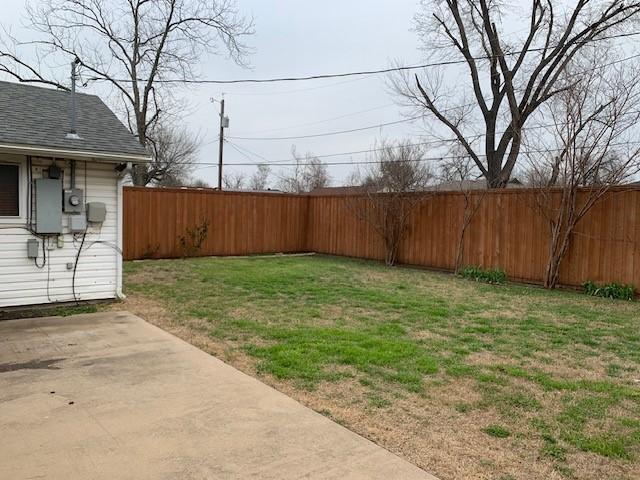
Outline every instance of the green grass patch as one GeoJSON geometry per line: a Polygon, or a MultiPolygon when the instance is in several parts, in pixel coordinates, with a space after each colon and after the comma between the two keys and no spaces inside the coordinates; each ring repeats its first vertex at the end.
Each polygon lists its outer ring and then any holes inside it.
{"type": "Polygon", "coordinates": [[[482,429],[483,432],[490,436],[497,438],[506,438],[510,436],[511,432],[507,428],[500,425],[490,425],[482,429]]]}
{"type": "Polygon", "coordinates": [[[64,317],[73,315],[94,313],[98,312],[98,307],[95,305],[80,305],[76,306],[70,306],[60,307],[54,308],[47,312],[48,315],[55,316],[60,316],[64,317]]]}
{"type": "Polygon", "coordinates": [[[541,456],[566,476],[572,475],[566,459],[579,452],[589,452],[617,462],[636,461],[640,452],[640,425],[635,423],[640,414],[640,391],[628,378],[640,369],[640,306],[635,302],[611,302],[570,292],[550,291],[505,283],[500,289],[480,282],[469,282],[455,276],[403,268],[390,269],[373,262],[315,256],[230,259],[212,258],[125,263],[126,292],[158,300],[186,327],[196,318],[199,330],[228,345],[230,351],[243,351],[254,360],[258,372],[311,392],[326,382],[352,381],[365,392],[359,401],[362,408],[390,409],[398,399],[435,399],[438,389],[451,385],[464,385],[477,399],[455,398],[441,410],[464,415],[481,410],[495,416],[495,424],[475,427],[500,439],[516,431],[519,443],[535,437],[541,456]],[[602,376],[594,378],[592,365],[601,365],[602,376]],[[572,374],[564,374],[560,367],[570,367],[572,374]]]}

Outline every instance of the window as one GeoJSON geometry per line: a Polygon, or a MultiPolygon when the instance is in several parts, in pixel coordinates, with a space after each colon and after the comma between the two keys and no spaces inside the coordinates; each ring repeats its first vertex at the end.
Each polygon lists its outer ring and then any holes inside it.
{"type": "Polygon", "coordinates": [[[0,165],[0,217],[17,217],[20,215],[19,208],[19,165],[0,165]]]}

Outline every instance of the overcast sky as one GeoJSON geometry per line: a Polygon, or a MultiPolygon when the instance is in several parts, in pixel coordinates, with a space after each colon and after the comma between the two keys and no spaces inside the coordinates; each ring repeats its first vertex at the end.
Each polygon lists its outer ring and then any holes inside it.
{"type": "MultiPolygon", "coordinates": [[[[218,104],[210,102],[211,98],[220,99],[224,93],[230,126],[225,135],[243,151],[238,153],[231,144],[225,145],[225,172],[242,172],[248,177],[256,170],[255,166],[231,166],[235,163],[291,162],[291,149],[294,144],[300,154],[330,155],[372,149],[381,139],[398,140],[404,138],[419,139],[421,135],[435,133],[442,138],[450,138],[450,133],[437,122],[409,122],[338,135],[299,139],[271,140],[234,139],[233,137],[283,137],[302,136],[360,128],[406,119],[412,112],[404,111],[395,103],[398,99],[390,90],[386,74],[359,77],[261,84],[207,85],[187,87],[178,86],[173,90],[188,104],[183,113],[186,127],[203,138],[198,163],[216,164],[218,156],[218,104]]],[[[419,9],[419,0],[243,0],[238,2],[243,13],[254,17],[256,34],[246,42],[256,51],[248,58],[249,68],[240,67],[224,56],[204,56],[198,67],[202,79],[266,78],[316,75],[386,68],[397,62],[408,64],[424,63],[425,53],[420,51],[417,35],[411,31],[414,15],[419,9]]],[[[33,33],[23,27],[25,0],[1,0],[0,23],[21,40],[33,39],[33,33]]],[[[463,65],[449,65],[442,68],[445,87],[467,86],[451,92],[443,101],[458,104],[471,100],[468,75],[463,65]]],[[[501,25],[503,37],[517,42],[528,27],[529,12],[512,2],[501,25]]],[[[328,165],[333,185],[341,185],[354,169],[354,165],[328,165]]],[[[198,165],[193,176],[216,185],[217,168],[211,165],[198,165]]],[[[325,162],[356,162],[369,159],[370,153],[329,157],[325,162]]],[[[80,91],[99,94],[109,103],[108,92],[104,86],[94,83],[80,91]]],[[[636,37],[620,42],[627,55],[638,52],[636,37]]],[[[466,125],[465,135],[482,134],[482,121],[466,125]]],[[[444,154],[443,147],[431,147],[428,155],[438,157],[444,154]]],[[[283,167],[273,169],[271,186],[275,185],[283,167]]],[[[441,49],[435,52],[444,56],[448,51],[441,49]]],[[[574,2],[558,2],[567,6],[574,2]]]]}
{"type": "MultiPolygon", "coordinates": [[[[248,41],[256,52],[249,58],[251,69],[240,68],[224,57],[213,56],[202,59],[202,78],[224,79],[254,77],[298,76],[388,67],[397,58],[412,64],[421,58],[416,37],[410,30],[413,16],[418,8],[417,0],[378,0],[356,1],[334,0],[312,1],[288,0],[244,0],[240,2],[242,11],[255,17],[256,34],[248,41]]],[[[304,82],[255,85],[245,84],[221,87],[209,85],[185,89],[183,95],[190,105],[190,113],[185,119],[190,128],[203,136],[200,162],[217,162],[218,105],[210,103],[210,97],[220,98],[224,91],[230,121],[229,136],[295,136],[362,127],[402,119],[401,111],[393,104],[394,98],[389,93],[384,76],[370,76],[354,79],[334,79],[304,82]],[[370,111],[339,119],[325,120],[365,110],[370,111]]],[[[404,124],[379,129],[314,139],[273,141],[231,140],[239,145],[272,161],[290,158],[291,145],[295,144],[300,153],[324,154],[369,149],[380,137],[395,138],[418,133],[415,126],[404,124]]],[[[14,35],[28,39],[28,31],[21,30],[20,25],[24,12],[24,0],[2,0],[2,24],[11,26],[14,35]]],[[[247,159],[227,145],[225,149],[225,163],[247,163],[247,159]]],[[[331,166],[330,171],[334,184],[339,184],[352,167],[331,166]]],[[[194,175],[215,184],[217,168],[201,168],[194,175]]],[[[362,160],[362,155],[332,159],[338,161],[362,160]]],[[[254,167],[229,167],[252,174],[254,167]]],[[[95,93],[90,88],[83,91],[95,93]]]]}

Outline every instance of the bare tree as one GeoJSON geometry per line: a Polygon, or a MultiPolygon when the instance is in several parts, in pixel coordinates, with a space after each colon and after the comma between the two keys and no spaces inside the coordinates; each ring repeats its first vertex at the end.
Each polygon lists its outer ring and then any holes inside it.
{"type": "Polygon", "coordinates": [[[327,166],[323,164],[319,158],[310,153],[306,153],[304,157],[300,156],[297,152],[294,145],[291,151],[295,164],[292,170],[281,176],[279,183],[279,188],[284,191],[288,192],[297,193],[309,192],[315,189],[326,187],[330,184],[330,177],[328,173],[327,166]]]}
{"type": "Polygon", "coordinates": [[[145,186],[151,183],[162,186],[181,186],[187,183],[196,161],[201,142],[199,137],[179,127],[161,123],[155,123],[148,138],[148,148],[151,152],[152,160],[149,164],[142,163],[134,166],[131,172],[131,180],[134,185],[145,186]]]}
{"type": "Polygon", "coordinates": [[[223,175],[223,185],[225,189],[230,190],[240,190],[244,189],[246,178],[245,174],[241,172],[231,172],[223,175]]]}
{"type": "Polygon", "coordinates": [[[256,191],[261,191],[266,190],[268,186],[268,182],[271,171],[270,167],[265,164],[260,164],[249,180],[249,189],[256,191]]]}
{"type": "MultiPolygon", "coordinates": [[[[576,85],[575,79],[565,75],[568,65],[585,47],[606,37],[622,33],[640,16],[640,1],[600,0],[577,0],[571,8],[556,0],[530,0],[526,31],[517,39],[504,32],[504,25],[513,30],[514,10],[520,8],[520,2],[496,0],[447,0],[437,2],[422,0],[422,8],[415,18],[415,27],[429,60],[450,62],[459,60],[465,71],[466,81],[444,82],[443,71],[431,67],[423,75],[401,74],[393,79],[394,86],[405,103],[437,121],[466,151],[487,181],[489,188],[504,188],[511,176],[521,151],[525,126],[546,102],[576,85]],[[480,131],[473,128],[479,122],[484,126],[480,131]]],[[[608,60],[602,57],[599,63],[603,64],[608,60]]]]}
{"type": "Polygon", "coordinates": [[[253,22],[239,14],[235,0],[41,0],[27,3],[27,20],[35,39],[25,43],[12,42],[33,50],[29,55],[37,60],[33,62],[10,46],[12,39],[5,38],[0,47],[0,71],[22,82],[50,84],[67,90],[68,84],[56,77],[56,66],[65,66],[75,59],[79,62],[79,73],[85,83],[100,82],[110,86],[119,99],[118,103],[130,130],[135,134],[142,145],[146,147],[161,114],[169,114],[173,103],[175,88],[164,82],[192,80],[198,77],[196,66],[203,54],[219,52],[223,48],[236,63],[243,63],[249,50],[242,40],[253,33],[253,22]]]}
{"type": "Polygon", "coordinates": [[[549,250],[544,285],[549,289],[558,285],[562,262],[568,251],[577,225],[596,203],[614,186],[623,182],[638,172],[640,156],[637,126],[640,116],[640,72],[636,66],[625,65],[602,72],[583,67],[597,63],[608,50],[594,49],[590,55],[568,68],[566,75],[571,78],[572,86],[556,96],[546,107],[552,125],[548,127],[546,136],[539,136],[539,142],[545,142],[546,149],[555,152],[550,155],[530,158],[532,172],[530,176],[540,187],[536,196],[535,206],[549,226],[549,250]]]}
{"type": "Polygon", "coordinates": [[[367,188],[363,198],[353,197],[350,206],[357,218],[370,225],[383,240],[385,249],[385,263],[391,267],[397,263],[400,246],[408,230],[408,223],[411,213],[427,198],[431,195],[426,189],[435,176],[424,160],[426,152],[422,146],[413,144],[406,140],[395,143],[384,141],[380,147],[376,149],[376,162],[363,172],[363,177],[360,183],[367,188]]]}
{"type": "Polygon", "coordinates": [[[211,185],[207,182],[201,179],[192,179],[189,184],[190,187],[197,188],[211,188],[211,185]]]}
{"type": "Polygon", "coordinates": [[[478,176],[478,171],[476,166],[471,157],[467,155],[464,149],[457,145],[452,149],[452,153],[441,165],[440,179],[448,184],[455,184],[463,196],[463,215],[460,225],[456,253],[456,257],[454,263],[454,272],[457,274],[462,266],[464,255],[464,245],[466,233],[473,219],[478,211],[487,192],[486,187],[479,190],[473,188],[473,182],[478,176]]]}

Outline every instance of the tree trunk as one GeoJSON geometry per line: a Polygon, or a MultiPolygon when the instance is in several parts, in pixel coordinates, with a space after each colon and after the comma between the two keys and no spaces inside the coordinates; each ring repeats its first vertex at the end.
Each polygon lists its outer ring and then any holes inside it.
{"type": "Polygon", "coordinates": [[[490,189],[502,188],[500,184],[501,176],[501,161],[497,156],[495,150],[487,153],[487,171],[486,180],[487,188],[490,189]]]}
{"type": "Polygon", "coordinates": [[[568,225],[565,227],[558,225],[552,228],[552,234],[549,257],[545,274],[544,287],[548,289],[555,289],[559,283],[560,269],[561,265],[570,245],[571,235],[574,225],[568,225]]]}
{"type": "Polygon", "coordinates": [[[553,279],[557,277],[558,263],[557,254],[560,232],[559,222],[555,224],[551,222],[550,229],[550,236],[549,251],[544,280],[544,287],[548,289],[552,289],[555,287],[553,279]]]}

